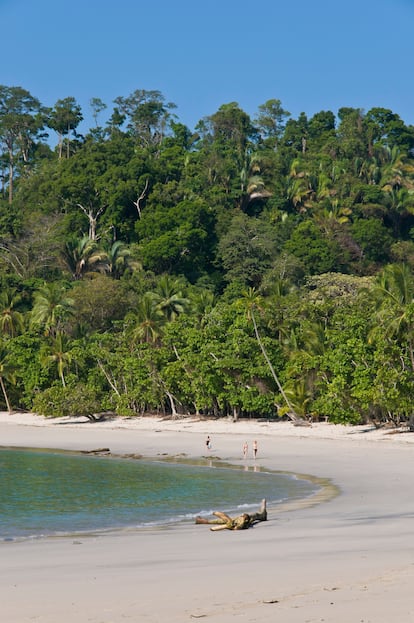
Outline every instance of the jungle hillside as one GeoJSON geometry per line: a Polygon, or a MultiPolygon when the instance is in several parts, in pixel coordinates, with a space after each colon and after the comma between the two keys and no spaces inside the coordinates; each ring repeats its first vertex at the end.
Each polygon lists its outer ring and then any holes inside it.
{"type": "Polygon", "coordinates": [[[60,98],[51,109],[22,87],[0,85],[0,410],[30,410],[47,416],[80,415],[96,420],[105,412],[130,417],[153,413],[174,417],[187,415],[240,418],[283,418],[341,423],[409,424],[413,427],[414,352],[414,129],[389,109],[342,108],[293,118],[279,99],[267,100],[251,117],[235,102],[226,103],[191,129],[179,121],[173,104],[159,91],[141,89],[115,99],[110,110],[100,98],[90,98],[92,126],[83,135],[77,131],[85,115],[73,97],[60,98]]]}

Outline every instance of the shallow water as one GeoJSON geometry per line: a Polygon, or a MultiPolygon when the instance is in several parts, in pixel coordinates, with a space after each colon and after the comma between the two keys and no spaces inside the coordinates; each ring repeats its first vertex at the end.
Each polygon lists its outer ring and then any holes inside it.
{"type": "Polygon", "coordinates": [[[309,496],[319,488],[306,480],[297,479],[294,475],[271,473],[250,465],[242,469],[208,466],[110,458],[33,450],[0,449],[0,540],[31,538],[51,535],[101,531],[135,527],[154,526],[193,520],[196,515],[210,515],[214,509],[226,512],[257,510],[263,497],[272,505],[309,496]]]}

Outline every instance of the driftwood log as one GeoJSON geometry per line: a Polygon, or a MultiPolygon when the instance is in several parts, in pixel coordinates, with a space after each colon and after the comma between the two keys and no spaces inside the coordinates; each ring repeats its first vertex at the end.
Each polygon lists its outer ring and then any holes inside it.
{"type": "Polygon", "coordinates": [[[258,513],[249,514],[245,513],[232,519],[229,515],[219,511],[216,511],[212,514],[216,516],[216,519],[208,519],[198,516],[194,519],[196,524],[213,524],[210,530],[215,531],[227,529],[230,530],[241,530],[249,528],[255,523],[267,520],[266,500],[263,498],[260,510],[258,513]]]}

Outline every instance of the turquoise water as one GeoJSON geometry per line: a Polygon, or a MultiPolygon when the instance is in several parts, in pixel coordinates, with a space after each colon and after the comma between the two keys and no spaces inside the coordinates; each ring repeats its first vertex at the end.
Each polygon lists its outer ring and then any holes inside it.
{"type": "Polygon", "coordinates": [[[0,449],[0,540],[6,540],[137,527],[154,526],[193,520],[197,514],[209,516],[214,509],[229,512],[257,510],[263,497],[271,504],[309,496],[318,488],[311,483],[285,474],[264,472],[252,466],[243,469],[97,457],[31,450],[0,449]]]}

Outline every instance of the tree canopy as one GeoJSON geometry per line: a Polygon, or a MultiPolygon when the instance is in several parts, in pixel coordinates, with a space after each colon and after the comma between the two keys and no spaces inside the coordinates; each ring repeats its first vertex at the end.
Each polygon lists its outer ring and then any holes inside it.
{"type": "Polygon", "coordinates": [[[101,126],[99,116],[109,105],[91,96],[94,125],[83,135],[77,131],[85,114],[73,96],[60,98],[49,109],[23,87],[0,85],[0,156],[2,176],[0,203],[0,407],[33,409],[46,415],[81,414],[92,418],[94,411],[111,411],[128,416],[152,412],[176,415],[201,414],[208,416],[322,418],[335,422],[412,423],[411,395],[414,389],[414,129],[392,111],[378,106],[368,110],[346,107],[293,117],[276,97],[262,103],[252,117],[235,102],[224,103],[190,130],[180,121],[161,91],[140,89],[115,99],[107,122],[101,126]]]}

